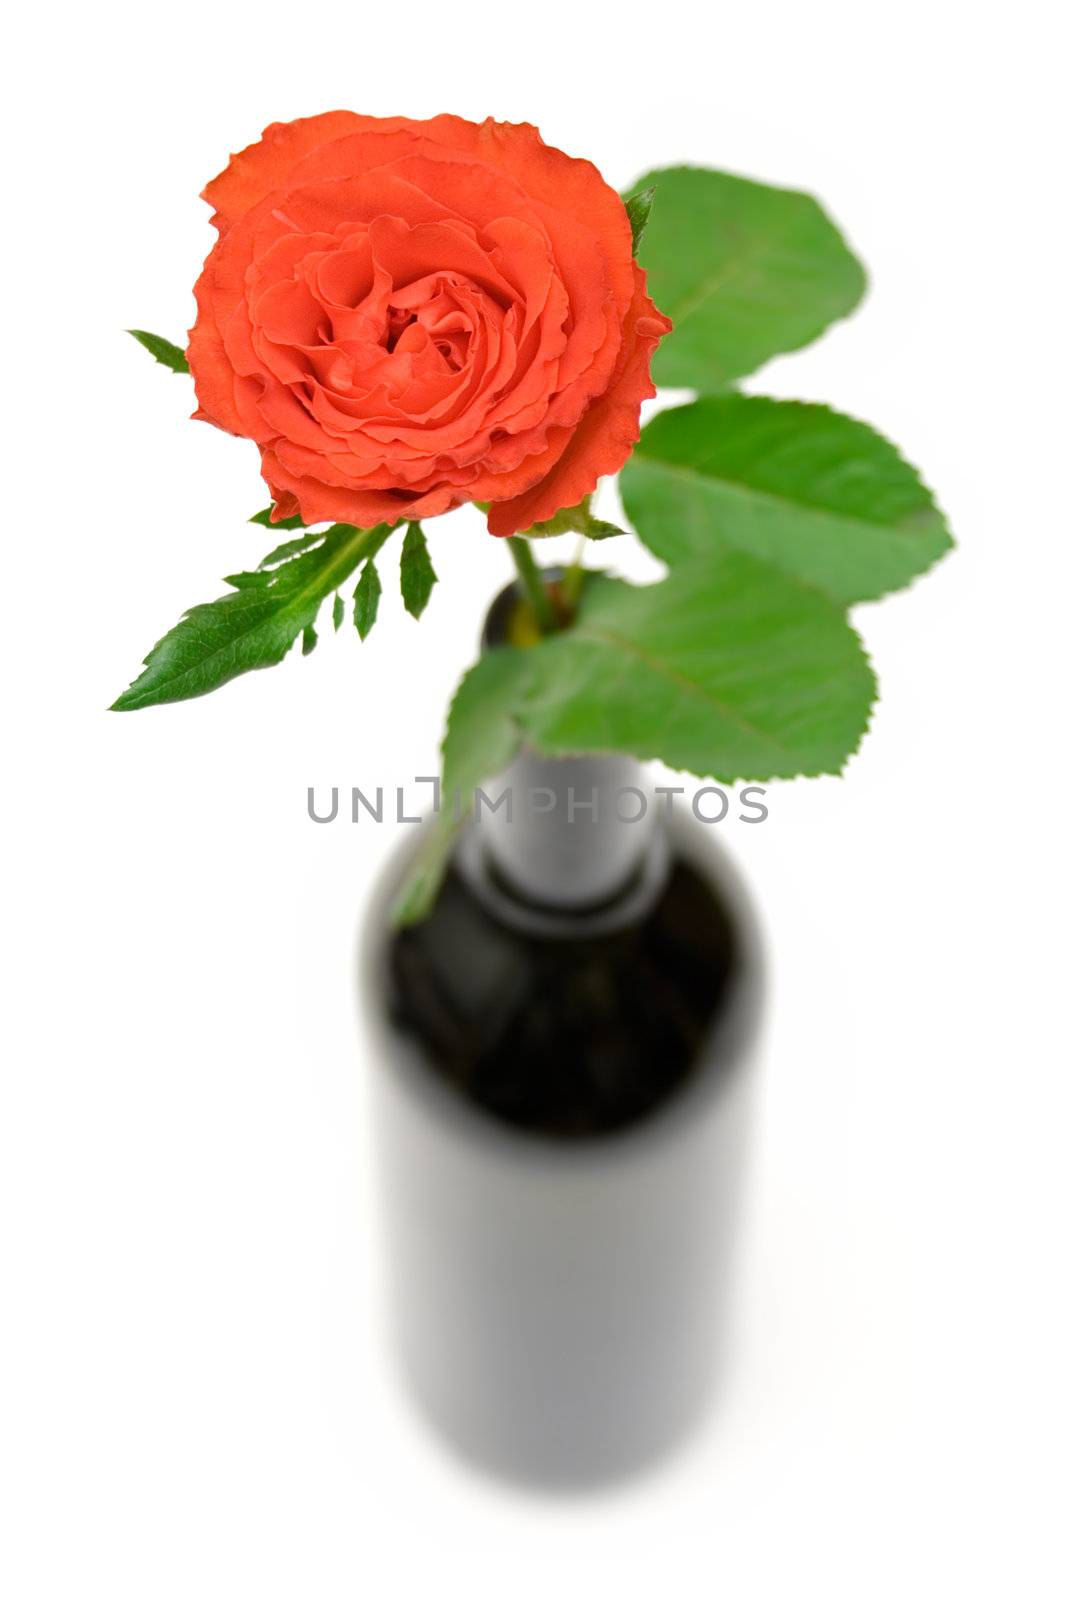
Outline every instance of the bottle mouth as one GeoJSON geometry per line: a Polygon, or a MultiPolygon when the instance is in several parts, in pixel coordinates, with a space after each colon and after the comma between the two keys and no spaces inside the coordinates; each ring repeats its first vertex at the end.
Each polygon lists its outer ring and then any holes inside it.
{"type": "MultiPolygon", "coordinates": [[[[514,620],[525,604],[519,583],[514,579],[499,592],[489,607],[483,627],[480,644],[482,654],[492,649],[514,644],[511,629],[514,620]]],[[[543,568],[543,578],[550,587],[562,581],[565,569],[559,565],[543,568]]]]}

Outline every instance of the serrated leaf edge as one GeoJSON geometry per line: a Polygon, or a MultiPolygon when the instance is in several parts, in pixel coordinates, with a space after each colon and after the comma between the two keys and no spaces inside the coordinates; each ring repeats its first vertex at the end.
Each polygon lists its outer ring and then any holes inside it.
{"type": "MultiPolygon", "coordinates": [[[[773,503],[787,510],[794,506],[845,526],[856,528],[875,526],[889,533],[926,535],[938,532],[946,542],[932,553],[928,562],[900,584],[848,602],[848,606],[875,603],[886,595],[904,593],[925,576],[957,546],[950,522],[934,491],[920,470],[895,441],[872,424],[852,413],[826,403],[794,398],[745,393],[730,395],[700,395],[680,406],[664,408],[653,421],[696,406],[726,398],[746,404],[751,401],[821,413],[847,421],[875,436],[889,451],[897,463],[910,471],[929,500],[928,510],[937,520],[937,528],[903,527],[890,522],[869,523],[858,517],[836,512],[819,504],[790,500],[771,492],[752,489],[724,477],[712,480],[764,503],[773,503]]],[[[634,463],[690,475],[703,482],[705,477],[697,469],[650,454],[642,448],[649,429],[645,429],[619,475],[619,492],[626,515],[638,539],[645,543],[644,537],[626,501],[625,484],[627,469],[634,463]]],[[[691,561],[703,559],[699,553],[665,565],[678,571],[691,561]]],[[[791,572],[793,580],[804,584],[807,580],[791,572]]],[[[646,548],[659,560],[664,560],[647,543],[646,548]]]]}

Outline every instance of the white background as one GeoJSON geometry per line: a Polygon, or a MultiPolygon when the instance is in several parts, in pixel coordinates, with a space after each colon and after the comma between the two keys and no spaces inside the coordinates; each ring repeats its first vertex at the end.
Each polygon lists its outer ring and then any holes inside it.
{"type": "Polygon", "coordinates": [[[5,694],[5,1062],[0,1112],[1,1590],[12,1600],[331,1600],[343,1596],[723,1595],[731,1598],[1063,1595],[1064,1181],[1062,622],[1064,613],[1062,69],[1045,6],[556,4],[337,6],[27,7],[5,81],[5,694]],[[733,1375],[715,1416],[686,1452],[628,1491],[589,1500],[532,1500],[465,1474],[423,1430],[395,1385],[383,1333],[365,1102],[350,976],[353,930],[397,830],[308,823],[306,785],[396,782],[433,769],[442,709],[508,561],[464,512],[429,533],[441,582],[420,625],[401,612],[390,558],[378,631],[362,648],[352,631],[204,700],[121,718],[104,710],[176,615],[265,548],[245,519],[264,502],[253,448],[187,419],[191,394],[120,332],[134,324],[180,339],[192,316],[191,285],[213,237],[198,189],[267,122],[341,105],[368,112],[528,119],[621,187],[650,165],[684,159],[816,191],[839,219],[873,274],[867,305],[819,345],[765,370],[767,392],[828,400],[879,425],[920,464],[951,516],[961,549],[914,590],[856,614],[883,685],[874,730],[845,778],[777,786],[764,828],[723,828],[753,886],[773,943],[776,990],[733,1375]]]}

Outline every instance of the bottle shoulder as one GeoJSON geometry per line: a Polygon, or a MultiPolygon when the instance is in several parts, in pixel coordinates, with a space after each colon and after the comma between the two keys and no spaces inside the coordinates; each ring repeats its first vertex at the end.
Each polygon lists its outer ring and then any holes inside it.
{"type": "Polygon", "coordinates": [[[635,916],[586,931],[563,917],[556,926],[541,918],[531,927],[499,914],[499,907],[454,860],[429,918],[388,935],[384,976],[388,1019],[426,1067],[491,1116],[527,1131],[557,1138],[592,1137],[621,1129],[651,1114],[697,1071],[715,1071],[715,1029],[737,983],[743,952],[735,916],[710,875],[691,859],[671,852],[652,895],[643,898],[635,916]]]}

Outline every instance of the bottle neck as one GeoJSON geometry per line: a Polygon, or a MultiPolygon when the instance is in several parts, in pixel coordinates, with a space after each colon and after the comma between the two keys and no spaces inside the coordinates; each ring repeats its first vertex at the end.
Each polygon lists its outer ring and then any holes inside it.
{"type": "Polygon", "coordinates": [[[549,758],[526,748],[504,772],[483,787],[485,798],[476,804],[472,828],[484,865],[502,888],[531,905],[559,913],[585,913],[607,905],[625,893],[645,869],[658,831],[658,816],[638,762],[628,757],[599,755],[549,758]]]}

